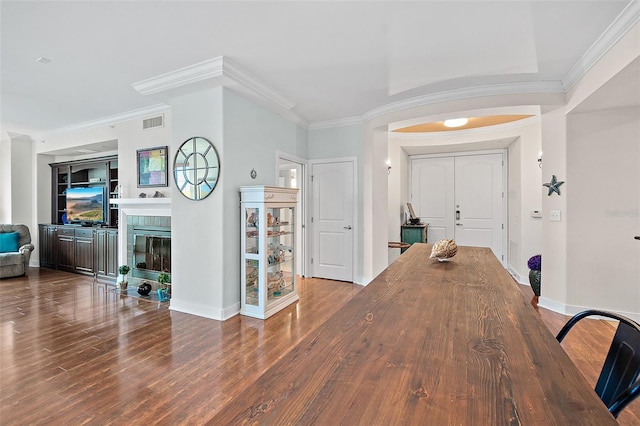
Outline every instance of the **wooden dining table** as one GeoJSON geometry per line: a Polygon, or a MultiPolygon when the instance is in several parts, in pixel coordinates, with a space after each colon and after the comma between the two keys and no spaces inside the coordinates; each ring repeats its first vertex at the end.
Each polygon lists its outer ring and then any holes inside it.
{"type": "Polygon", "coordinates": [[[516,283],[488,248],[460,247],[456,256],[445,263],[430,258],[431,245],[416,243],[323,324],[286,353],[250,386],[233,398],[211,419],[210,424],[315,425],[612,425],[617,423],[518,288],[516,283]]]}

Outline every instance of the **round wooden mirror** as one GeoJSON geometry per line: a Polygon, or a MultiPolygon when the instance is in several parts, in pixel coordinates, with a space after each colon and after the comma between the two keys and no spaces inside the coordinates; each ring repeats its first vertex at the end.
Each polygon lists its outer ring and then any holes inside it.
{"type": "Polygon", "coordinates": [[[201,137],[192,137],[185,141],[179,148],[176,153],[173,164],[174,178],[176,184],[180,192],[186,197],[193,200],[202,200],[212,193],[218,182],[220,166],[219,156],[213,144],[205,138],[201,137]]]}

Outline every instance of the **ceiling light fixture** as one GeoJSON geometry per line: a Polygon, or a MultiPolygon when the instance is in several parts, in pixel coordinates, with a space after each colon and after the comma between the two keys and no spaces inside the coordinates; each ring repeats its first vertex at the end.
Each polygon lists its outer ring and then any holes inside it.
{"type": "Polygon", "coordinates": [[[460,127],[466,125],[468,122],[468,118],[457,118],[455,119],[449,119],[444,121],[444,126],[450,128],[460,127]]]}
{"type": "Polygon", "coordinates": [[[47,64],[52,61],[51,60],[45,57],[38,57],[40,58],[36,59],[36,62],[43,64],[47,64]]]}

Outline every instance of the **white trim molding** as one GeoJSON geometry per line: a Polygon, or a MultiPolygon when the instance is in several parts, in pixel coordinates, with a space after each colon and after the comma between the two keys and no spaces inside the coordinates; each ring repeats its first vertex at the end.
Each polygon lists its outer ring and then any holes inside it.
{"type": "Polygon", "coordinates": [[[43,133],[43,137],[45,137],[58,134],[67,133],[95,128],[109,125],[113,125],[127,121],[140,118],[147,118],[151,116],[170,111],[170,106],[166,104],[157,104],[155,105],[101,118],[56,129],[43,133]]]}
{"type": "Polygon", "coordinates": [[[181,93],[188,86],[200,83],[202,88],[213,87],[226,87],[236,91],[280,114],[297,124],[307,128],[309,123],[292,110],[296,104],[228,58],[223,55],[134,83],[131,86],[142,95],[154,95],[172,91],[181,93]]]}
{"type": "Polygon", "coordinates": [[[595,309],[614,312],[638,322],[640,322],[640,313],[619,311],[612,309],[608,309],[605,307],[592,307],[572,305],[562,303],[540,296],[538,305],[544,308],[563,315],[572,316],[580,312],[590,309],[595,309]]]}
{"type": "Polygon", "coordinates": [[[632,0],[625,8],[576,63],[562,79],[562,84],[566,91],[572,88],[612,47],[616,43],[636,24],[640,21],[640,1],[632,0]]]}

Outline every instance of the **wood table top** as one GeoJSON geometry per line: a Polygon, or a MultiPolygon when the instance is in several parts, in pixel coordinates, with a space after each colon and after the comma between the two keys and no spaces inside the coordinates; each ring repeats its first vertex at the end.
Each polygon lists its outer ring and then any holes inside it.
{"type": "Polygon", "coordinates": [[[287,353],[254,383],[226,404],[209,424],[380,425],[615,425],[616,421],[523,296],[516,284],[488,248],[460,247],[457,255],[450,262],[440,263],[429,258],[431,245],[416,243],[333,316],[287,353]]]}

